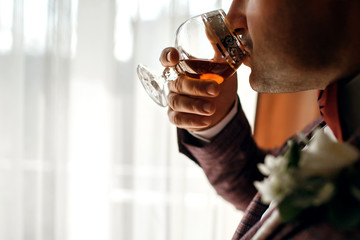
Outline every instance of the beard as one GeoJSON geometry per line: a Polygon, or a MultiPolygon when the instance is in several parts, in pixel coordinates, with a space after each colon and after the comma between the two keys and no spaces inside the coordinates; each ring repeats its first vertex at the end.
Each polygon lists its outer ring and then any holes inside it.
{"type": "Polygon", "coordinates": [[[332,78],[331,73],[327,74],[329,72],[325,70],[323,71],[318,69],[315,71],[304,68],[301,68],[295,65],[289,64],[289,61],[287,61],[278,56],[269,55],[269,57],[261,56],[258,59],[256,54],[252,55],[251,70],[249,81],[252,89],[260,93],[288,93],[316,89],[323,89],[332,78]]]}

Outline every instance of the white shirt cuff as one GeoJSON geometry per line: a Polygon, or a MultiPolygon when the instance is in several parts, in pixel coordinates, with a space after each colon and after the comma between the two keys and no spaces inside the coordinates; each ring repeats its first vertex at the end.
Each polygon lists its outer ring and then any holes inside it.
{"type": "Polygon", "coordinates": [[[223,130],[228,123],[232,120],[237,113],[238,105],[238,100],[237,98],[233,107],[230,111],[219,123],[214,126],[210,128],[205,130],[189,132],[191,134],[195,137],[202,140],[206,142],[210,142],[212,139],[214,137],[223,130]]]}

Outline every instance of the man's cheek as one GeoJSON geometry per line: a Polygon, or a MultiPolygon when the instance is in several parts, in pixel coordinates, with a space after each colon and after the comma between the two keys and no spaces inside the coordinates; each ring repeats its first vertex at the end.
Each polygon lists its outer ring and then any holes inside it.
{"type": "Polygon", "coordinates": [[[270,26],[267,22],[268,17],[268,13],[263,10],[264,8],[262,4],[262,0],[254,0],[252,1],[250,0],[247,6],[246,13],[248,31],[250,36],[253,41],[256,41],[256,39],[262,38],[262,33],[267,30],[265,29],[270,26]]]}

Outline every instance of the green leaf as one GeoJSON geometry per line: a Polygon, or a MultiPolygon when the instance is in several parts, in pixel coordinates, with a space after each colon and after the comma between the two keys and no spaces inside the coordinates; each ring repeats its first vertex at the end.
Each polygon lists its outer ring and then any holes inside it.
{"type": "Polygon", "coordinates": [[[355,197],[359,202],[360,200],[360,189],[357,187],[353,185],[351,187],[350,185],[350,190],[354,198],[355,197]]]}
{"type": "Polygon", "coordinates": [[[294,189],[293,196],[293,205],[300,208],[307,208],[319,205],[317,203],[317,202],[324,203],[327,199],[322,200],[321,197],[324,195],[319,195],[320,193],[327,184],[332,184],[322,177],[314,176],[316,177],[311,177],[303,180],[299,182],[299,187],[298,185],[296,189],[294,189]]]}
{"type": "Polygon", "coordinates": [[[279,211],[281,218],[284,222],[289,222],[295,220],[301,213],[301,212],[305,209],[294,205],[295,196],[291,195],[283,199],[278,206],[279,211]]]}
{"type": "Polygon", "coordinates": [[[339,191],[328,205],[328,215],[329,219],[334,225],[340,229],[345,230],[351,229],[360,226],[360,203],[357,199],[353,197],[348,188],[344,187],[338,189],[339,191]]]}
{"type": "Polygon", "coordinates": [[[349,183],[350,183],[358,188],[360,188],[360,171],[358,163],[353,166],[354,167],[349,167],[347,170],[348,173],[345,174],[347,174],[349,183]]]}
{"type": "Polygon", "coordinates": [[[351,194],[359,203],[360,205],[360,173],[359,164],[357,163],[353,166],[348,168],[344,173],[345,176],[343,176],[345,182],[343,183],[344,185],[349,187],[349,190],[351,194]]]}
{"type": "Polygon", "coordinates": [[[299,163],[300,157],[300,147],[298,143],[294,141],[289,141],[289,147],[285,154],[285,157],[289,160],[288,167],[290,168],[292,167],[297,168],[299,163]]]}

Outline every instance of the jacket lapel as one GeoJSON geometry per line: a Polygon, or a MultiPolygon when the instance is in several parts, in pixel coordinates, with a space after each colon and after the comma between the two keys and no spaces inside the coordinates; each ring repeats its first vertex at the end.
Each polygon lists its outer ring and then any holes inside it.
{"type": "Polygon", "coordinates": [[[261,202],[261,198],[259,193],[257,193],[245,211],[242,219],[239,224],[233,237],[232,240],[236,240],[240,239],[246,234],[248,230],[254,226],[261,218],[263,214],[269,206],[262,203],[261,202]]]}

